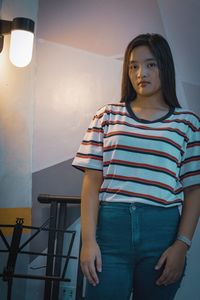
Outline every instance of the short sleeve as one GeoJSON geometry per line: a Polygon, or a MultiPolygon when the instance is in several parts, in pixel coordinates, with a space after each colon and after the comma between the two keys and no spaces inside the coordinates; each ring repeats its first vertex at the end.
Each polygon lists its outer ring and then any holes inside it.
{"type": "Polygon", "coordinates": [[[182,183],[183,188],[192,187],[198,185],[200,186],[200,119],[196,117],[196,121],[193,126],[191,126],[189,133],[189,138],[184,156],[181,164],[180,175],[180,179],[182,183]]]}
{"type": "Polygon", "coordinates": [[[78,150],[74,159],[72,163],[72,166],[81,170],[81,171],[85,171],[86,168],[98,170],[103,170],[103,142],[104,132],[102,124],[104,119],[105,119],[105,107],[101,108],[103,109],[98,110],[96,114],[94,116],[86,132],[78,150]]]}

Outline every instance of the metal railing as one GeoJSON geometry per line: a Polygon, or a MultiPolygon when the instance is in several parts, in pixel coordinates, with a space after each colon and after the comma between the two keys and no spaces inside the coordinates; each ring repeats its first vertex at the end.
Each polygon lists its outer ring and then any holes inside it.
{"type": "Polygon", "coordinates": [[[40,226],[25,226],[23,218],[16,218],[16,224],[6,225],[0,223],[0,237],[2,240],[5,248],[4,250],[0,249],[0,253],[8,253],[8,258],[2,274],[0,275],[7,284],[7,300],[11,300],[12,294],[12,288],[13,278],[19,278],[41,280],[45,281],[44,293],[43,300],[58,300],[59,294],[59,288],[60,282],[69,282],[71,278],[65,278],[66,273],[69,261],[69,259],[78,259],[77,281],[76,296],[76,300],[81,300],[82,298],[83,275],[80,269],[79,258],[71,255],[73,245],[76,233],[76,231],[70,230],[66,230],[65,227],[67,215],[67,204],[73,204],[80,205],[80,197],[52,195],[46,194],[40,194],[37,199],[41,203],[50,205],[50,217],[40,226]],[[37,275],[16,273],[15,270],[17,258],[19,254],[35,255],[40,256],[47,256],[46,273],[44,276],[37,275]],[[25,251],[24,248],[42,231],[48,231],[48,238],[47,253],[29,251],[25,251]],[[65,256],[63,253],[63,242],[65,233],[69,233],[71,236],[67,253],[65,256]],[[1,229],[6,227],[14,228],[10,245],[1,229]],[[21,243],[22,234],[24,229],[32,229],[32,234],[25,242],[21,243]],[[63,268],[62,267],[62,261],[65,260],[63,268]]]}

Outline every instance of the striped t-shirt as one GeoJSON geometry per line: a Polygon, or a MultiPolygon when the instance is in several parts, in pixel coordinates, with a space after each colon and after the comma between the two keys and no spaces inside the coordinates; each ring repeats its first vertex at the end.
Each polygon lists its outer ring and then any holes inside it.
{"type": "Polygon", "coordinates": [[[93,169],[103,171],[103,182],[100,189],[99,196],[99,200],[114,202],[138,202],[153,205],[168,207],[180,205],[184,199],[183,188],[200,185],[200,118],[192,111],[187,109],[171,107],[169,111],[165,116],[153,121],[139,119],[132,110],[129,104],[119,103],[121,104],[109,104],[99,109],[92,120],[72,164],[75,167],[84,171],[85,168],[93,169]]]}

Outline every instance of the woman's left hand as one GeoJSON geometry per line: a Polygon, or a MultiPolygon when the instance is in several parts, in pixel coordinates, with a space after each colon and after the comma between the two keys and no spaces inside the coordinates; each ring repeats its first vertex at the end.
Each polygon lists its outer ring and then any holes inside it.
{"type": "Polygon", "coordinates": [[[156,282],[157,285],[167,285],[171,284],[175,282],[181,277],[183,270],[185,262],[186,254],[188,249],[186,245],[180,241],[176,240],[172,246],[171,246],[162,254],[155,267],[156,270],[159,270],[164,265],[164,269],[161,276],[160,276],[156,282]]]}

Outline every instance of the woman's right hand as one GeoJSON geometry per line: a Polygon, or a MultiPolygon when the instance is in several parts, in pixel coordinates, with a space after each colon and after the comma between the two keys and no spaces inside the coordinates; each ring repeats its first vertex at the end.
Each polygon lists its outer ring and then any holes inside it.
{"type": "Polygon", "coordinates": [[[83,273],[89,282],[90,283],[94,286],[99,283],[99,280],[97,275],[97,271],[100,272],[101,272],[102,268],[102,262],[100,249],[96,241],[92,241],[94,242],[90,242],[84,243],[82,245],[80,259],[81,268],[83,272],[83,273]]]}

